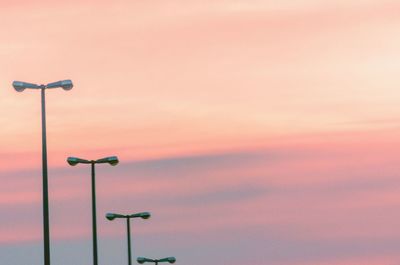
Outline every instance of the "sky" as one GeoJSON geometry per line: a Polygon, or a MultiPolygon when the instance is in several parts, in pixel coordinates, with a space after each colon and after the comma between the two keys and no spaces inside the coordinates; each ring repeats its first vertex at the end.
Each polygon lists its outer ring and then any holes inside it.
{"type": "Polygon", "coordinates": [[[90,183],[90,168],[85,165],[71,167],[65,162],[68,155],[91,159],[115,155],[121,160],[118,166],[98,165],[96,169],[97,208],[99,241],[99,265],[127,264],[126,225],[122,220],[107,221],[104,217],[107,212],[128,213],[147,211],[152,213],[150,220],[132,220],[132,249],[134,258],[141,256],[157,258],[176,256],[177,264],[286,265],[396,265],[400,263],[400,162],[400,91],[400,29],[400,2],[385,0],[241,0],[63,1],[0,0],[0,113],[0,213],[0,264],[43,265],[40,95],[35,91],[16,92],[11,85],[14,80],[39,83],[70,79],[75,83],[71,91],[56,89],[46,93],[49,175],[51,259],[54,265],[92,265],[90,183]]]}

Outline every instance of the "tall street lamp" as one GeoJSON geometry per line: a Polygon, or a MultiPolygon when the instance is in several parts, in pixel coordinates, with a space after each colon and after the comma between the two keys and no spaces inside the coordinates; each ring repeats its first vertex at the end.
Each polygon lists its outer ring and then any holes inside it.
{"type": "Polygon", "coordinates": [[[160,262],[167,262],[171,263],[171,264],[176,262],[176,258],[174,257],[168,257],[160,259],[153,259],[142,257],[138,257],[137,260],[138,263],[142,264],[146,262],[152,262],[156,265],[160,262]]]}
{"type": "Polygon", "coordinates": [[[43,199],[43,223],[44,245],[44,265],[50,265],[50,241],[49,222],[48,189],[48,179],[47,156],[46,126],[45,98],[45,89],[63,88],[64,90],[68,90],[72,89],[73,85],[72,80],[63,80],[61,81],[53,82],[46,85],[42,84],[40,85],[18,81],[14,81],[12,85],[16,91],[21,92],[27,89],[36,89],[41,90],[41,108],[42,130],[42,165],[43,199]]]}
{"type": "Polygon", "coordinates": [[[117,165],[119,162],[118,158],[115,156],[109,156],[111,157],[107,157],[96,160],[88,160],[75,157],[69,157],[68,156],[67,161],[69,165],[74,166],[80,163],[83,164],[91,164],[91,180],[92,202],[92,222],[93,244],[93,263],[94,265],[98,265],[98,261],[97,240],[97,233],[96,210],[96,205],[95,182],[95,164],[102,164],[107,163],[113,166],[117,165]]]}
{"type": "Polygon", "coordinates": [[[129,215],[125,215],[112,213],[108,213],[106,214],[106,218],[111,221],[115,219],[116,218],[125,218],[127,221],[127,233],[128,251],[128,264],[130,265],[132,264],[131,259],[131,246],[130,227],[130,219],[133,218],[139,218],[146,219],[150,218],[151,214],[148,212],[139,212],[141,213],[137,213],[129,215]]]}

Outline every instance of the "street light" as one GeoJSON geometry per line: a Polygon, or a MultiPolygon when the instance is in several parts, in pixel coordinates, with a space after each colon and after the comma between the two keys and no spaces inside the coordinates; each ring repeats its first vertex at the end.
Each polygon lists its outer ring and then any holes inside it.
{"type": "Polygon", "coordinates": [[[95,160],[88,160],[80,158],[74,157],[69,157],[68,156],[67,161],[69,165],[74,166],[80,163],[83,164],[91,164],[91,179],[92,201],[92,223],[93,243],[93,264],[96,265],[98,264],[97,238],[97,233],[96,210],[96,204],[95,181],[95,164],[100,164],[107,163],[113,166],[117,165],[119,162],[118,158],[115,156],[109,156],[111,157],[107,157],[95,160]]]}
{"type": "Polygon", "coordinates": [[[63,80],[56,82],[50,83],[46,85],[43,84],[39,85],[36,84],[18,81],[14,81],[12,85],[16,91],[21,92],[27,89],[41,89],[41,108],[42,130],[42,165],[43,199],[43,223],[44,245],[44,265],[50,265],[50,243],[49,220],[48,185],[47,151],[46,130],[46,122],[45,99],[45,89],[63,88],[64,90],[68,90],[72,89],[73,85],[72,80],[63,80]]]}
{"type": "Polygon", "coordinates": [[[129,215],[125,215],[113,213],[108,213],[106,214],[106,218],[110,221],[114,220],[116,218],[125,218],[127,221],[127,233],[128,251],[128,264],[130,265],[132,264],[131,259],[131,247],[130,228],[130,219],[133,218],[139,218],[146,219],[150,218],[151,214],[148,212],[139,212],[141,213],[137,213],[129,215]]]}
{"type": "Polygon", "coordinates": [[[138,257],[137,260],[138,263],[142,264],[146,262],[152,262],[156,265],[160,262],[167,262],[171,263],[171,264],[176,262],[176,258],[174,257],[168,257],[160,259],[153,259],[142,257],[138,257]]]}

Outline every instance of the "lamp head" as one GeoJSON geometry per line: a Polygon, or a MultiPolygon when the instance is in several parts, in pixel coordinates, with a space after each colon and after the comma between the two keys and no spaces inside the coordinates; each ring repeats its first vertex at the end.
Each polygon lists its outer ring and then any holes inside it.
{"type": "Polygon", "coordinates": [[[108,163],[113,166],[117,165],[119,162],[118,158],[116,157],[118,156],[109,156],[111,157],[107,157],[96,160],[95,163],[108,163]]]}
{"type": "Polygon", "coordinates": [[[35,84],[24,82],[18,81],[14,81],[13,84],[14,89],[19,92],[21,92],[25,90],[27,88],[31,88],[36,89],[40,87],[41,86],[39,86],[35,84]]]}
{"type": "Polygon", "coordinates": [[[116,215],[112,213],[107,213],[106,216],[106,218],[110,221],[114,220],[116,217],[116,215]]]}
{"type": "Polygon", "coordinates": [[[107,219],[111,221],[115,219],[116,218],[128,218],[128,216],[120,214],[114,213],[107,213],[106,216],[107,219]]]}
{"type": "Polygon", "coordinates": [[[63,80],[61,81],[53,82],[46,85],[46,88],[56,88],[60,87],[64,89],[65,90],[71,90],[73,86],[73,84],[71,80],[63,80]]]}
{"type": "Polygon", "coordinates": [[[138,257],[137,260],[138,263],[142,264],[146,262],[154,262],[154,260],[153,259],[149,259],[144,257],[138,257]]]}
{"type": "Polygon", "coordinates": [[[166,258],[160,259],[159,262],[167,262],[171,263],[171,264],[176,262],[176,258],[174,257],[168,257],[166,258]]]}
{"type": "Polygon", "coordinates": [[[68,157],[67,160],[68,164],[72,166],[74,166],[78,164],[79,163],[89,163],[89,161],[87,160],[75,157],[68,157]]]}
{"type": "Polygon", "coordinates": [[[151,216],[152,215],[148,212],[140,212],[142,213],[138,213],[137,216],[143,219],[149,219],[151,216]]]}
{"type": "Polygon", "coordinates": [[[176,258],[174,257],[169,257],[168,260],[169,263],[175,263],[176,262],[176,258]]]}

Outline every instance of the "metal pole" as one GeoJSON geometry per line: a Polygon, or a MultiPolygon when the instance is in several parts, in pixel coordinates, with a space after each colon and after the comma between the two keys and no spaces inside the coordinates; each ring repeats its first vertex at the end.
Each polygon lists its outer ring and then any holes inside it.
{"type": "Polygon", "coordinates": [[[92,195],[92,215],[93,243],[93,264],[96,265],[98,264],[97,245],[97,233],[96,214],[96,204],[95,185],[95,163],[93,160],[91,163],[91,169],[92,195]]]}
{"type": "Polygon", "coordinates": [[[44,230],[43,228],[44,238],[44,265],[50,265],[50,242],[49,221],[49,217],[48,194],[48,181],[47,158],[47,153],[46,130],[46,126],[45,103],[45,89],[43,86],[41,89],[41,105],[42,127],[42,160],[43,196],[43,224],[44,230]]]}
{"type": "Polygon", "coordinates": [[[127,221],[127,232],[128,248],[128,265],[131,265],[132,264],[131,257],[131,245],[130,228],[130,219],[128,216],[127,221]]]}

